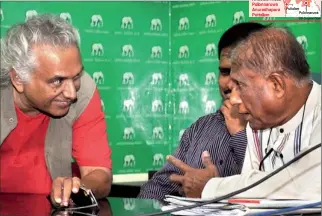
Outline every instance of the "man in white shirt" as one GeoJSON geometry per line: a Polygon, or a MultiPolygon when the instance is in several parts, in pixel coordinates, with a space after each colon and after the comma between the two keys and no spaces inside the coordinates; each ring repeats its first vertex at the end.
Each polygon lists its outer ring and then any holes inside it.
{"type": "MultiPolygon", "coordinates": [[[[312,80],[309,68],[304,51],[293,35],[284,29],[280,28],[269,27],[259,32],[255,32],[248,38],[236,46],[232,54],[232,69],[231,74],[233,91],[230,100],[232,104],[238,106],[240,113],[245,113],[249,122],[246,129],[248,142],[244,163],[241,174],[223,178],[216,177],[209,180],[203,189],[201,196],[203,198],[217,197],[245,187],[257,181],[283,165],[300,153],[316,145],[321,143],[321,86],[312,80]]],[[[247,191],[237,195],[237,197],[250,197],[279,199],[283,198],[321,200],[321,148],[318,148],[269,179],[257,186],[247,191]]]]}

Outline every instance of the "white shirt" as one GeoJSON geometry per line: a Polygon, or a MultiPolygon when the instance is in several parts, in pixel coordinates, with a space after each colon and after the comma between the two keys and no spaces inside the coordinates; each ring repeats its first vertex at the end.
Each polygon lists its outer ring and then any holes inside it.
{"type": "MultiPolygon", "coordinates": [[[[211,198],[221,196],[245,187],[257,181],[295,157],[299,153],[321,143],[321,86],[313,81],[313,86],[306,102],[296,114],[295,116],[283,125],[270,129],[263,130],[256,133],[252,130],[248,124],[246,128],[248,141],[243,168],[241,174],[223,178],[213,178],[207,182],[202,193],[202,198],[211,198]],[[264,171],[259,170],[260,161],[272,147],[274,149],[264,161],[264,171]]],[[[236,197],[259,198],[282,199],[300,199],[321,200],[321,148],[318,148],[292,164],[274,176],[255,187],[249,190],[235,196],[236,197]]]]}

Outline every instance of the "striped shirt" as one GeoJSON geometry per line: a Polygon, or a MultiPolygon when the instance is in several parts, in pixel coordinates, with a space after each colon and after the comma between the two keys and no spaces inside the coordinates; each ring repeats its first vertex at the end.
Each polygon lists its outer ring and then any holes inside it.
{"type": "MultiPolygon", "coordinates": [[[[202,152],[207,151],[209,152],[213,161],[218,169],[219,175],[223,177],[238,174],[240,173],[243,165],[244,157],[247,143],[246,132],[245,130],[239,132],[233,136],[230,135],[226,126],[223,114],[219,110],[215,113],[207,115],[200,118],[188,128],[185,131],[180,141],[180,144],[174,154],[175,157],[194,168],[204,168],[201,158],[202,152]]],[[[167,162],[148,182],[143,185],[137,198],[156,199],[163,199],[167,195],[171,194],[180,195],[179,193],[180,185],[169,181],[169,176],[172,174],[178,174],[183,175],[182,171],[167,162]]]]}
{"type": "MultiPolygon", "coordinates": [[[[309,96],[306,102],[290,120],[284,124],[273,128],[259,131],[252,130],[248,124],[246,128],[248,143],[245,155],[245,158],[241,174],[224,178],[213,178],[207,182],[203,190],[202,197],[207,198],[219,196],[223,195],[247,186],[257,181],[265,176],[272,171],[277,169],[294,158],[298,154],[320,143],[321,143],[321,85],[314,82],[309,96]],[[258,170],[262,161],[263,164],[262,169],[258,170]]],[[[283,170],[271,178],[263,182],[259,185],[236,196],[247,197],[277,199],[298,199],[321,200],[321,148],[318,148],[283,170]]]]}

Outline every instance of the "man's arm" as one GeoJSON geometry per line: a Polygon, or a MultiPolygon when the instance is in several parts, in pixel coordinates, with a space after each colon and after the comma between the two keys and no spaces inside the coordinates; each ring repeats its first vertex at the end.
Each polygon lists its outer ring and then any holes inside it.
{"type": "MultiPolygon", "coordinates": [[[[140,193],[137,198],[154,199],[163,199],[166,195],[175,193],[179,193],[180,185],[173,183],[169,180],[169,175],[174,174],[183,175],[182,171],[177,168],[170,163],[166,163],[158,172],[156,172],[150,180],[142,186],[140,193]]],[[[186,153],[190,144],[190,140],[188,135],[189,131],[189,127],[184,133],[181,139],[180,144],[177,149],[174,155],[175,157],[181,159],[179,160],[185,161],[186,153]]]]}
{"type": "Polygon", "coordinates": [[[106,129],[106,123],[104,113],[101,108],[101,103],[99,94],[97,89],[96,89],[93,96],[85,110],[75,122],[73,126],[73,155],[80,169],[81,177],[81,183],[87,188],[91,189],[97,198],[106,197],[110,191],[112,180],[112,173],[111,150],[108,144],[108,141],[106,129]]]}
{"type": "Polygon", "coordinates": [[[229,141],[229,146],[233,154],[233,157],[238,167],[240,168],[239,173],[240,173],[242,168],[245,156],[246,146],[247,148],[247,142],[246,129],[244,129],[231,136],[230,140],[229,141]]]}

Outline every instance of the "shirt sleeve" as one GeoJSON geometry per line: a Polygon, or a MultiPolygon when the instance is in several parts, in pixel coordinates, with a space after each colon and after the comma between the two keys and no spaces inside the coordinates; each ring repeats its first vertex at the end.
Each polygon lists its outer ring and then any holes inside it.
{"type": "MultiPolygon", "coordinates": [[[[275,175],[258,185],[246,191],[235,196],[236,197],[276,199],[297,199],[320,200],[321,196],[321,147],[303,157],[275,175]],[[309,178],[310,183],[306,184],[309,178]]],[[[246,170],[240,175],[236,175],[224,178],[214,178],[207,182],[202,193],[202,198],[212,198],[228,194],[229,193],[240,189],[250,185],[268,175],[271,172],[262,172],[257,169],[252,168],[251,170],[246,170]]],[[[319,121],[312,132],[309,146],[301,151],[302,152],[320,143],[321,143],[321,124],[319,121]]],[[[248,167],[251,168],[251,157],[246,153],[243,170],[248,167]]]]}
{"type": "Polygon", "coordinates": [[[241,131],[230,137],[229,144],[230,147],[233,151],[233,156],[236,163],[239,168],[240,166],[240,172],[243,165],[244,160],[245,156],[245,153],[247,145],[246,129],[241,131]]]}
{"type": "MultiPolygon", "coordinates": [[[[174,194],[178,195],[180,186],[178,184],[170,182],[169,177],[172,173],[173,174],[183,175],[182,171],[176,167],[169,163],[166,163],[159,171],[155,173],[151,179],[141,187],[141,190],[137,198],[150,199],[164,199],[166,195],[174,194]]],[[[180,144],[175,152],[174,157],[182,161],[185,161],[185,156],[188,148],[190,144],[190,140],[188,135],[189,131],[189,127],[184,133],[180,141],[180,144]]]]}
{"type": "Polygon", "coordinates": [[[104,112],[102,111],[100,97],[98,90],[96,89],[89,103],[83,112],[78,119],[74,122],[73,127],[73,142],[72,153],[79,167],[80,166],[92,166],[105,167],[112,170],[111,151],[108,141],[106,122],[104,112]]]}

